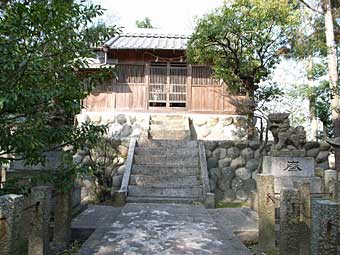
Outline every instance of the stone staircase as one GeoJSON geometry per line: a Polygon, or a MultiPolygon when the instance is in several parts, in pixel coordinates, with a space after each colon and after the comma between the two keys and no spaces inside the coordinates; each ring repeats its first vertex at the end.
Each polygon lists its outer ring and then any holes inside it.
{"type": "Polygon", "coordinates": [[[181,140],[148,140],[143,143],[139,144],[135,147],[131,172],[128,188],[127,202],[182,203],[202,202],[204,199],[204,195],[202,177],[200,165],[199,148],[197,141],[181,140]]]}
{"type": "Polygon", "coordinates": [[[190,139],[189,121],[187,117],[182,115],[151,115],[150,120],[149,137],[154,140],[163,140],[161,139],[170,140],[177,140],[190,139]]]}

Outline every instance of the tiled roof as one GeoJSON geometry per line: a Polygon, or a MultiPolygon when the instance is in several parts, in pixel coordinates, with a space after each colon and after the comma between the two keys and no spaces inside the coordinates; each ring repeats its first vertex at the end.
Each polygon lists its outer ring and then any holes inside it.
{"type": "Polygon", "coordinates": [[[137,29],[136,31],[132,32],[123,33],[108,40],[104,45],[112,49],[152,49],[175,50],[185,50],[190,36],[188,35],[173,34],[165,33],[157,29],[137,29]]]}

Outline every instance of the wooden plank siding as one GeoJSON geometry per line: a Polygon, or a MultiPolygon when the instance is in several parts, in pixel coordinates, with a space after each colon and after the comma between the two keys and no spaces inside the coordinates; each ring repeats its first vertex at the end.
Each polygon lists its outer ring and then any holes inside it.
{"type": "Polygon", "coordinates": [[[180,63],[173,64],[168,62],[163,64],[146,62],[148,63],[120,64],[118,67],[117,78],[107,82],[100,87],[84,100],[83,104],[86,111],[112,111],[116,110],[133,111],[147,111],[188,112],[205,113],[228,114],[234,114],[238,113],[238,108],[232,103],[235,99],[242,102],[245,96],[230,96],[226,91],[225,86],[221,84],[219,80],[214,78],[213,73],[210,67],[180,63]],[[151,105],[157,98],[164,103],[163,107],[151,105]],[[176,103],[174,107],[170,107],[172,103],[176,103]]]}

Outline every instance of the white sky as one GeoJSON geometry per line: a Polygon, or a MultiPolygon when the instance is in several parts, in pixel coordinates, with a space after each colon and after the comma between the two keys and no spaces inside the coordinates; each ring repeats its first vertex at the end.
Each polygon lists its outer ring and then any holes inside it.
{"type": "Polygon", "coordinates": [[[163,30],[170,31],[183,32],[192,30],[195,25],[195,17],[199,17],[219,6],[223,5],[223,0],[92,0],[93,3],[100,4],[103,8],[107,9],[104,19],[106,22],[115,23],[129,29],[136,28],[135,24],[136,20],[141,20],[148,16],[151,19],[152,25],[163,30]]]}

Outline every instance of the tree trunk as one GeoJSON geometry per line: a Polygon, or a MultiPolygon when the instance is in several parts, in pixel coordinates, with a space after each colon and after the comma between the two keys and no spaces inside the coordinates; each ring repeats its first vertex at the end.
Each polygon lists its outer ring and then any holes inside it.
{"type": "MultiPolygon", "coordinates": [[[[327,52],[328,60],[328,67],[330,82],[331,99],[332,119],[334,127],[334,137],[340,137],[340,126],[339,103],[338,84],[337,61],[336,48],[334,36],[334,27],[332,15],[331,2],[330,0],[324,0],[325,20],[326,39],[328,54],[327,52]]],[[[339,173],[340,169],[340,152],[335,152],[336,169],[339,173]]]]}
{"type": "MultiPolygon", "coordinates": [[[[315,96],[310,94],[308,99],[309,101],[309,113],[311,128],[311,140],[313,141],[317,141],[318,139],[318,123],[315,108],[315,96]]],[[[307,63],[307,72],[308,76],[307,77],[307,84],[309,89],[313,89],[313,78],[311,74],[313,67],[313,60],[312,56],[308,56],[307,63]]]]}
{"type": "Polygon", "coordinates": [[[326,122],[321,123],[323,124],[323,132],[322,137],[323,135],[323,139],[325,142],[328,137],[328,129],[327,131],[328,127],[326,122]]]}

